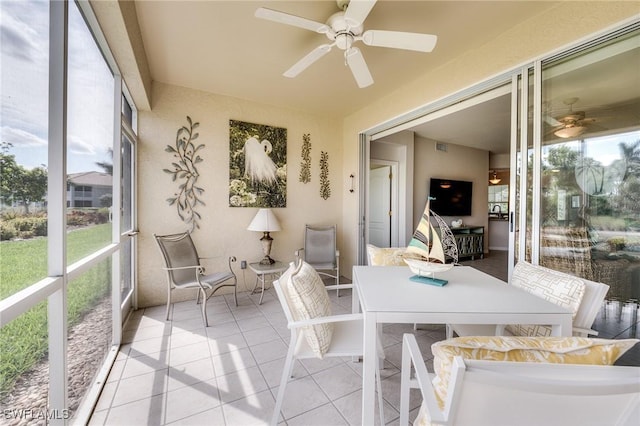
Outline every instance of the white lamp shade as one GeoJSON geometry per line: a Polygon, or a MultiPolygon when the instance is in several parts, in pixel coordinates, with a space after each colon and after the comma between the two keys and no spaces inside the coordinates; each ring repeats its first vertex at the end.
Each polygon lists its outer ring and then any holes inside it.
{"type": "Polygon", "coordinates": [[[259,209],[256,215],[248,226],[247,230],[253,231],[266,232],[280,231],[281,229],[280,225],[277,218],[270,209],[262,208],[264,209],[259,209]]]}

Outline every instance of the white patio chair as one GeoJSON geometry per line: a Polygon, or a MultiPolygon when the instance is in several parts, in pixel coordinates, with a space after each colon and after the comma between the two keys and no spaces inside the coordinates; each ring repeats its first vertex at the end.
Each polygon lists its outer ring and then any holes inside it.
{"type": "Polygon", "coordinates": [[[346,288],[340,285],[339,278],[339,259],[340,253],[337,247],[337,229],[336,225],[320,226],[305,225],[303,256],[304,261],[317,270],[320,275],[326,276],[335,279],[335,286],[336,294],[339,298],[339,290],[346,288]]]}
{"type": "Polygon", "coordinates": [[[410,388],[418,388],[424,400],[423,405],[414,426],[429,424],[465,426],[501,425],[536,426],[542,425],[587,426],[611,425],[626,426],[636,425],[640,415],[640,368],[603,365],[587,365],[477,360],[454,357],[443,409],[439,405],[435,390],[414,336],[406,333],[403,338],[401,382],[400,425],[408,425],[410,388]],[[415,378],[411,374],[412,366],[415,371],[415,378]]]}
{"type": "Polygon", "coordinates": [[[366,248],[367,250],[367,255],[368,265],[373,266],[407,266],[402,257],[406,250],[406,247],[383,247],[385,248],[378,247],[372,244],[367,244],[366,248]]]}
{"type": "Polygon", "coordinates": [[[208,259],[199,256],[189,232],[176,234],[162,235],[153,234],[160,249],[165,265],[164,269],[167,273],[167,300],[166,319],[169,320],[172,290],[177,289],[188,289],[193,288],[197,289],[196,303],[201,303],[201,308],[203,320],[206,327],[209,325],[206,310],[206,302],[218,289],[228,286],[233,286],[235,303],[238,307],[237,296],[237,279],[230,264],[236,261],[235,256],[229,256],[228,261],[228,270],[205,274],[205,269],[201,263],[201,259],[208,259]],[[212,290],[208,296],[206,290],[212,290]]]}
{"type": "MultiPolygon", "coordinates": [[[[331,286],[324,286],[316,271],[310,267],[304,268],[304,262],[298,258],[296,263],[292,262],[289,269],[277,280],[273,284],[287,320],[291,335],[287,354],[271,422],[274,426],[279,423],[279,418],[284,399],[286,386],[291,377],[295,361],[300,359],[319,358],[318,353],[309,345],[306,333],[314,333],[317,326],[332,324],[332,331],[328,348],[322,357],[363,357],[363,335],[364,327],[362,314],[347,314],[324,316],[318,316],[314,318],[300,319],[310,315],[301,311],[296,304],[292,302],[288,285],[290,278],[300,274],[316,274],[316,281],[321,289],[316,288],[326,303],[330,303],[328,297],[327,290],[332,290],[331,286]]],[[[376,369],[376,377],[380,419],[384,419],[382,395],[380,381],[379,370],[376,369]]],[[[346,284],[345,288],[352,288],[352,284],[346,284]]],[[[378,353],[383,356],[380,344],[378,353]]],[[[305,302],[306,306],[310,304],[309,300],[305,302]]],[[[310,277],[299,277],[307,280],[310,277]]],[[[310,303],[318,303],[314,301],[310,303]]]]}
{"type": "MultiPolygon", "coordinates": [[[[599,333],[591,328],[601,307],[609,288],[607,284],[596,282],[581,278],[585,285],[584,294],[573,320],[573,335],[585,337],[591,335],[596,337],[599,333]]],[[[452,338],[454,332],[459,336],[481,336],[504,335],[513,335],[502,326],[477,324],[448,324],[446,332],[448,339],[452,338]]],[[[538,267],[540,269],[546,269],[548,268],[538,267]]]]}

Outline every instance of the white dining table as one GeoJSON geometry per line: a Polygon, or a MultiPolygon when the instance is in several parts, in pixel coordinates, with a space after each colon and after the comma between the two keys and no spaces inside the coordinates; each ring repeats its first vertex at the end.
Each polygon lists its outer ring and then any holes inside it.
{"type": "Polygon", "coordinates": [[[406,266],[353,266],[354,293],[352,300],[352,309],[354,313],[362,311],[364,318],[364,342],[362,408],[362,425],[373,425],[375,413],[375,370],[378,364],[376,347],[378,338],[377,325],[384,323],[467,324],[494,324],[501,326],[508,324],[538,324],[551,325],[553,336],[570,336],[572,332],[572,315],[570,311],[471,267],[467,266],[455,266],[451,270],[437,274],[436,278],[448,280],[447,284],[442,287],[411,281],[410,277],[414,275],[406,266]]]}

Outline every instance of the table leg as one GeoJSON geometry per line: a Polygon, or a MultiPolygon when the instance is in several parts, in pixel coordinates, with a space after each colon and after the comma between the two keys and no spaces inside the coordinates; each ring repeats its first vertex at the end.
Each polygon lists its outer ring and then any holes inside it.
{"type": "Polygon", "coordinates": [[[260,278],[260,274],[256,274],[256,279],[254,284],[254,288],[252,290],[250,294],[255,294],[258,287],[259,280],[260,278]]]}
{"type": "Polygon", "coordinates": [[[377,324],[375,314],[371,313],[370,314],[364,313],[364,343],[363,366],[362,410],[362,425],[373,425],[375,414],[375,391],[376,369],[378,362],[377,349],[377,324]]]}
{"type": "MultiPolygon", "coordinates": [[[[357,314],[355,313],[360,313],[359,295],[358,294],[357,287],[355,284],[352,288],[352,313],[357,314]]],[[[353,357],[352,358],[352,362],[356,363],[360,362],[360,357],[356,356],[355,356],[353,357]]]]}
{"type": "Polygon", "coordinates": [[[259,305],[261,305],[263,301],[263,299],[265,288],[265,276],[268,274],[264,274],[262,275],[261,276],[262,285],[261,288],[261,296],[259,301],[259,305]]]}
{"type": "Polygon", "coordinates": [[[261,296],[259,301],[259,305],[261,305],[263,301],[263,299],[265,288],[265,275],[267,274],[261,273],[257,273],[256,276],[256,281],[253,289],[250,294],[255,294],[257,291],[259,282],[261,285],[261,296]]]}

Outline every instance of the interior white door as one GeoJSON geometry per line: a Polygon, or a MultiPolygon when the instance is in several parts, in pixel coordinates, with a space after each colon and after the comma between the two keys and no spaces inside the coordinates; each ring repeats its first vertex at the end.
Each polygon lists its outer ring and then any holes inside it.
{"type": "Polygon", "coordinates": [[[370,179],[369,186],[370,190],[369,219],[369,242],[379,247],[390,247],[391,241],[391,166],[383,166],[370,170],[370,179]]]}

